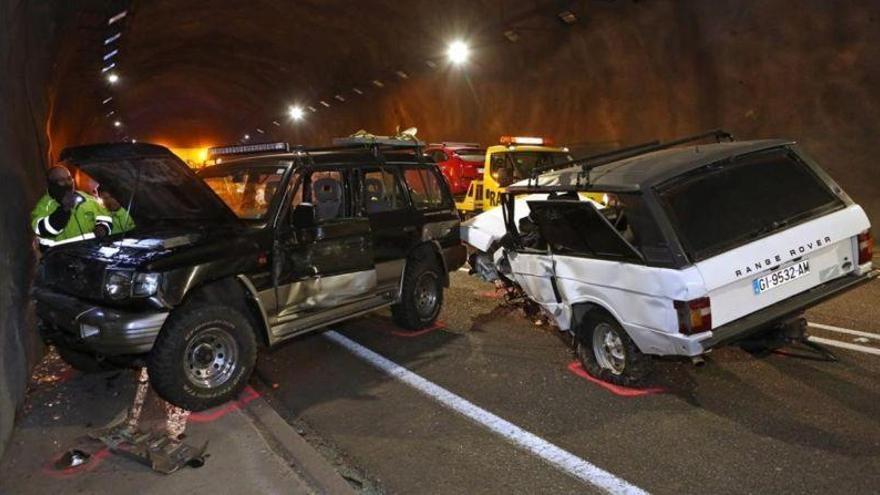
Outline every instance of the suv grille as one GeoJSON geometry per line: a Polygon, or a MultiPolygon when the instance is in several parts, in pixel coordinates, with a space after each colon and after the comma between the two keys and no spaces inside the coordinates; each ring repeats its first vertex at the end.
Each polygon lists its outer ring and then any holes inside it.
{"type": "Polygon", "coordinates": [[[104,263],[97,261],[57,253],[48,255],[45,260],[41,277],[41,284],[58,291],[72,295],[93,299],[100,299],[103,293],[104,263]]]}

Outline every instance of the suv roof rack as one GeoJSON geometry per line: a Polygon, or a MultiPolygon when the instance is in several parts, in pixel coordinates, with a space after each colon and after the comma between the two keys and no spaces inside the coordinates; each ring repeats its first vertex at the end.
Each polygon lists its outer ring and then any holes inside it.
{"type": "Polygon", "coordinates": [[[539,175],[548,171],[555,170],[578,164],[582,165],[581,175],[585,175],[592,169],[616,161],[634,157],[649,153],[679,146],[685,144],[704,140],[712,137],[718,142],[725,140],[730,142],[734,141],[734,137],[730,132],[720,129],[693,135],[664,143],[657,140],[632,146],[597,154],[545,167],[533,169],[529,182],[533,179],[537,180],[539,175]]]}
{"type": "Polygon", "coordinates": [[[413,139],[402,139],[384,136],[359,136],[353,137],[334,138],[332,142],[337,146],[341,146],[345,147],[350,146],[354,147],[365,146],[377,146],[405,148],[422,147],[426,143],[413,139]]]}

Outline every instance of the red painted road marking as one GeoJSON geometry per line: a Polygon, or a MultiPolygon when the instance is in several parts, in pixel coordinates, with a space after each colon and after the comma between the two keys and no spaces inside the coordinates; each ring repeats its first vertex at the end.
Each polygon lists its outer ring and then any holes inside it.
{"type": "Polygon", "coordinates": [[[56,464],[66,452],[58,455],[43,466],[42,471],[44,475],[58,479],[67,479],[78,475],[87,472],[94,470],[104,459],[110,455],[109,449],[105,447],[90,455],[88,462],[79,466],[67,468],[62,470],[55,468],[56,464]]]}
{"type": "Polygon", "coordinates": [[[584,370],[582,365],[579,361],[575,361],[569,364],[568,368],[570,372],[591,382],[619,396],[626,397],[634,397],[664,393],[668,390],[660,387],[640,388],[633,388],[616,385],[601,380],[592,376],[584,370]]]}
{"type": "Polygon", "coordinates": [[[236,401],[225,404],[206,411],[189,414],[188,422],[202,423],[215,421],[229,413],[243,408],[252,401],[260,397],[259,393],[248,385],[243,391],[240,397],[236,401]]]}
{"type": "Polygon", "coordinates": [[[440,321],[436,321],[434,325],[428,328],[418,331],[404,331],[392,330],[389,332],[393,335],[398,337],[409,338],[417,337],[446,327],[444,323],[440,321]]]}

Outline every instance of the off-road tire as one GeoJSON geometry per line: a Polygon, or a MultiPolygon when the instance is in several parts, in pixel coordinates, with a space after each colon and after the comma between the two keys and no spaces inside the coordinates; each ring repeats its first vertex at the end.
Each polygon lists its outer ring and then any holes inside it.
{"type": "Polygon", "coordinates": [[[577,335],[576,344],[576,355],[587,373],[603,381],[622,386],[637,386],[642,384],[647,376],[651,373],[653,366],[652,358],[643,354],[621,326],[613,317],[604,313],[597,313],[589,317],[584,323],[577,335]],[[594,332],[612,330],[619,340],[623,351],[623,367],[617,371],[602,365],[594,348],[594,332]]]}
{"type": "MultiPolygon", "coordinates": [[[[164,325],[148,358],[148,370],[152,386],[160,397],[174,405],[192,411],[201,411],[221,404],[236,398],[247,384],[256,362],[257,344],[254,329],[246,316],[228,306],[195,304],[189,307],[185,306],[172,313],[164,325]],[[187,369],[187,354],[188,346],[202,340],[208,332],[223,335],[229,345],[237,346],[231,364],[228,378],[214,387],[195,383],[187,369]]],[[[218,352],[220,358],[225,357],[218,352]]],[[[227,354],[233,355],[229,350],[227,354]]]]}
{"type": "Polygon", "coordinates": [[[98,359],[95,355],[85,352],[57,345],[55,347],[57,353],[63,361],[76,370],[83,373],[97,373],[107,371],[120,369],[120,367],[103,360],[98,359]]]}
{"type": "Polygon", "coordinates": [[[432,253],[424,251],[419,253],[415,253],[408,263],[403,279],[400,302],[391,306],[391,311],[394,322],[399,326],[405,329],[414,331],[428,328],[435,324],[443,303],[443,292],[442,271],[432,253]],[[434,300],[429,311],[420,301],[420,294],[421,284],[430,281],[434,287],[434,300]]]}

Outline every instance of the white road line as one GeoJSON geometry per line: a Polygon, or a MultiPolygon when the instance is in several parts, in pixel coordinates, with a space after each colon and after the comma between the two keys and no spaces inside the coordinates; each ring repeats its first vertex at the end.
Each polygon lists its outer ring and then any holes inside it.
{"type": "Polygon", "coordinates": [[[869,347],[835,340],[812,336],[808,337],[809,341],[834,347],[837,347],[860,352],[876,355],[880,355],[880,348],[869,347]]]}
{"type": "Polygon", "coordinates": [[[391,376],[409,385],[451,409],[476,422],[518,446],[528,451],[566,473],[608,493],[617,494],[647,494],[647,492],[610,473],[483,409],[461,397],[431,382],[361,345],[334,331],[330,331],[323,334],[329,339],[391,376]]]}
{"type": "Polygon", "coordinates": [[[861,331],[853,330],[845,328],[822,324],[810,322],[809,321],[808,326],[824,330],[858,336],[867,338],[880,340],[880,334],[861,331]]]}

